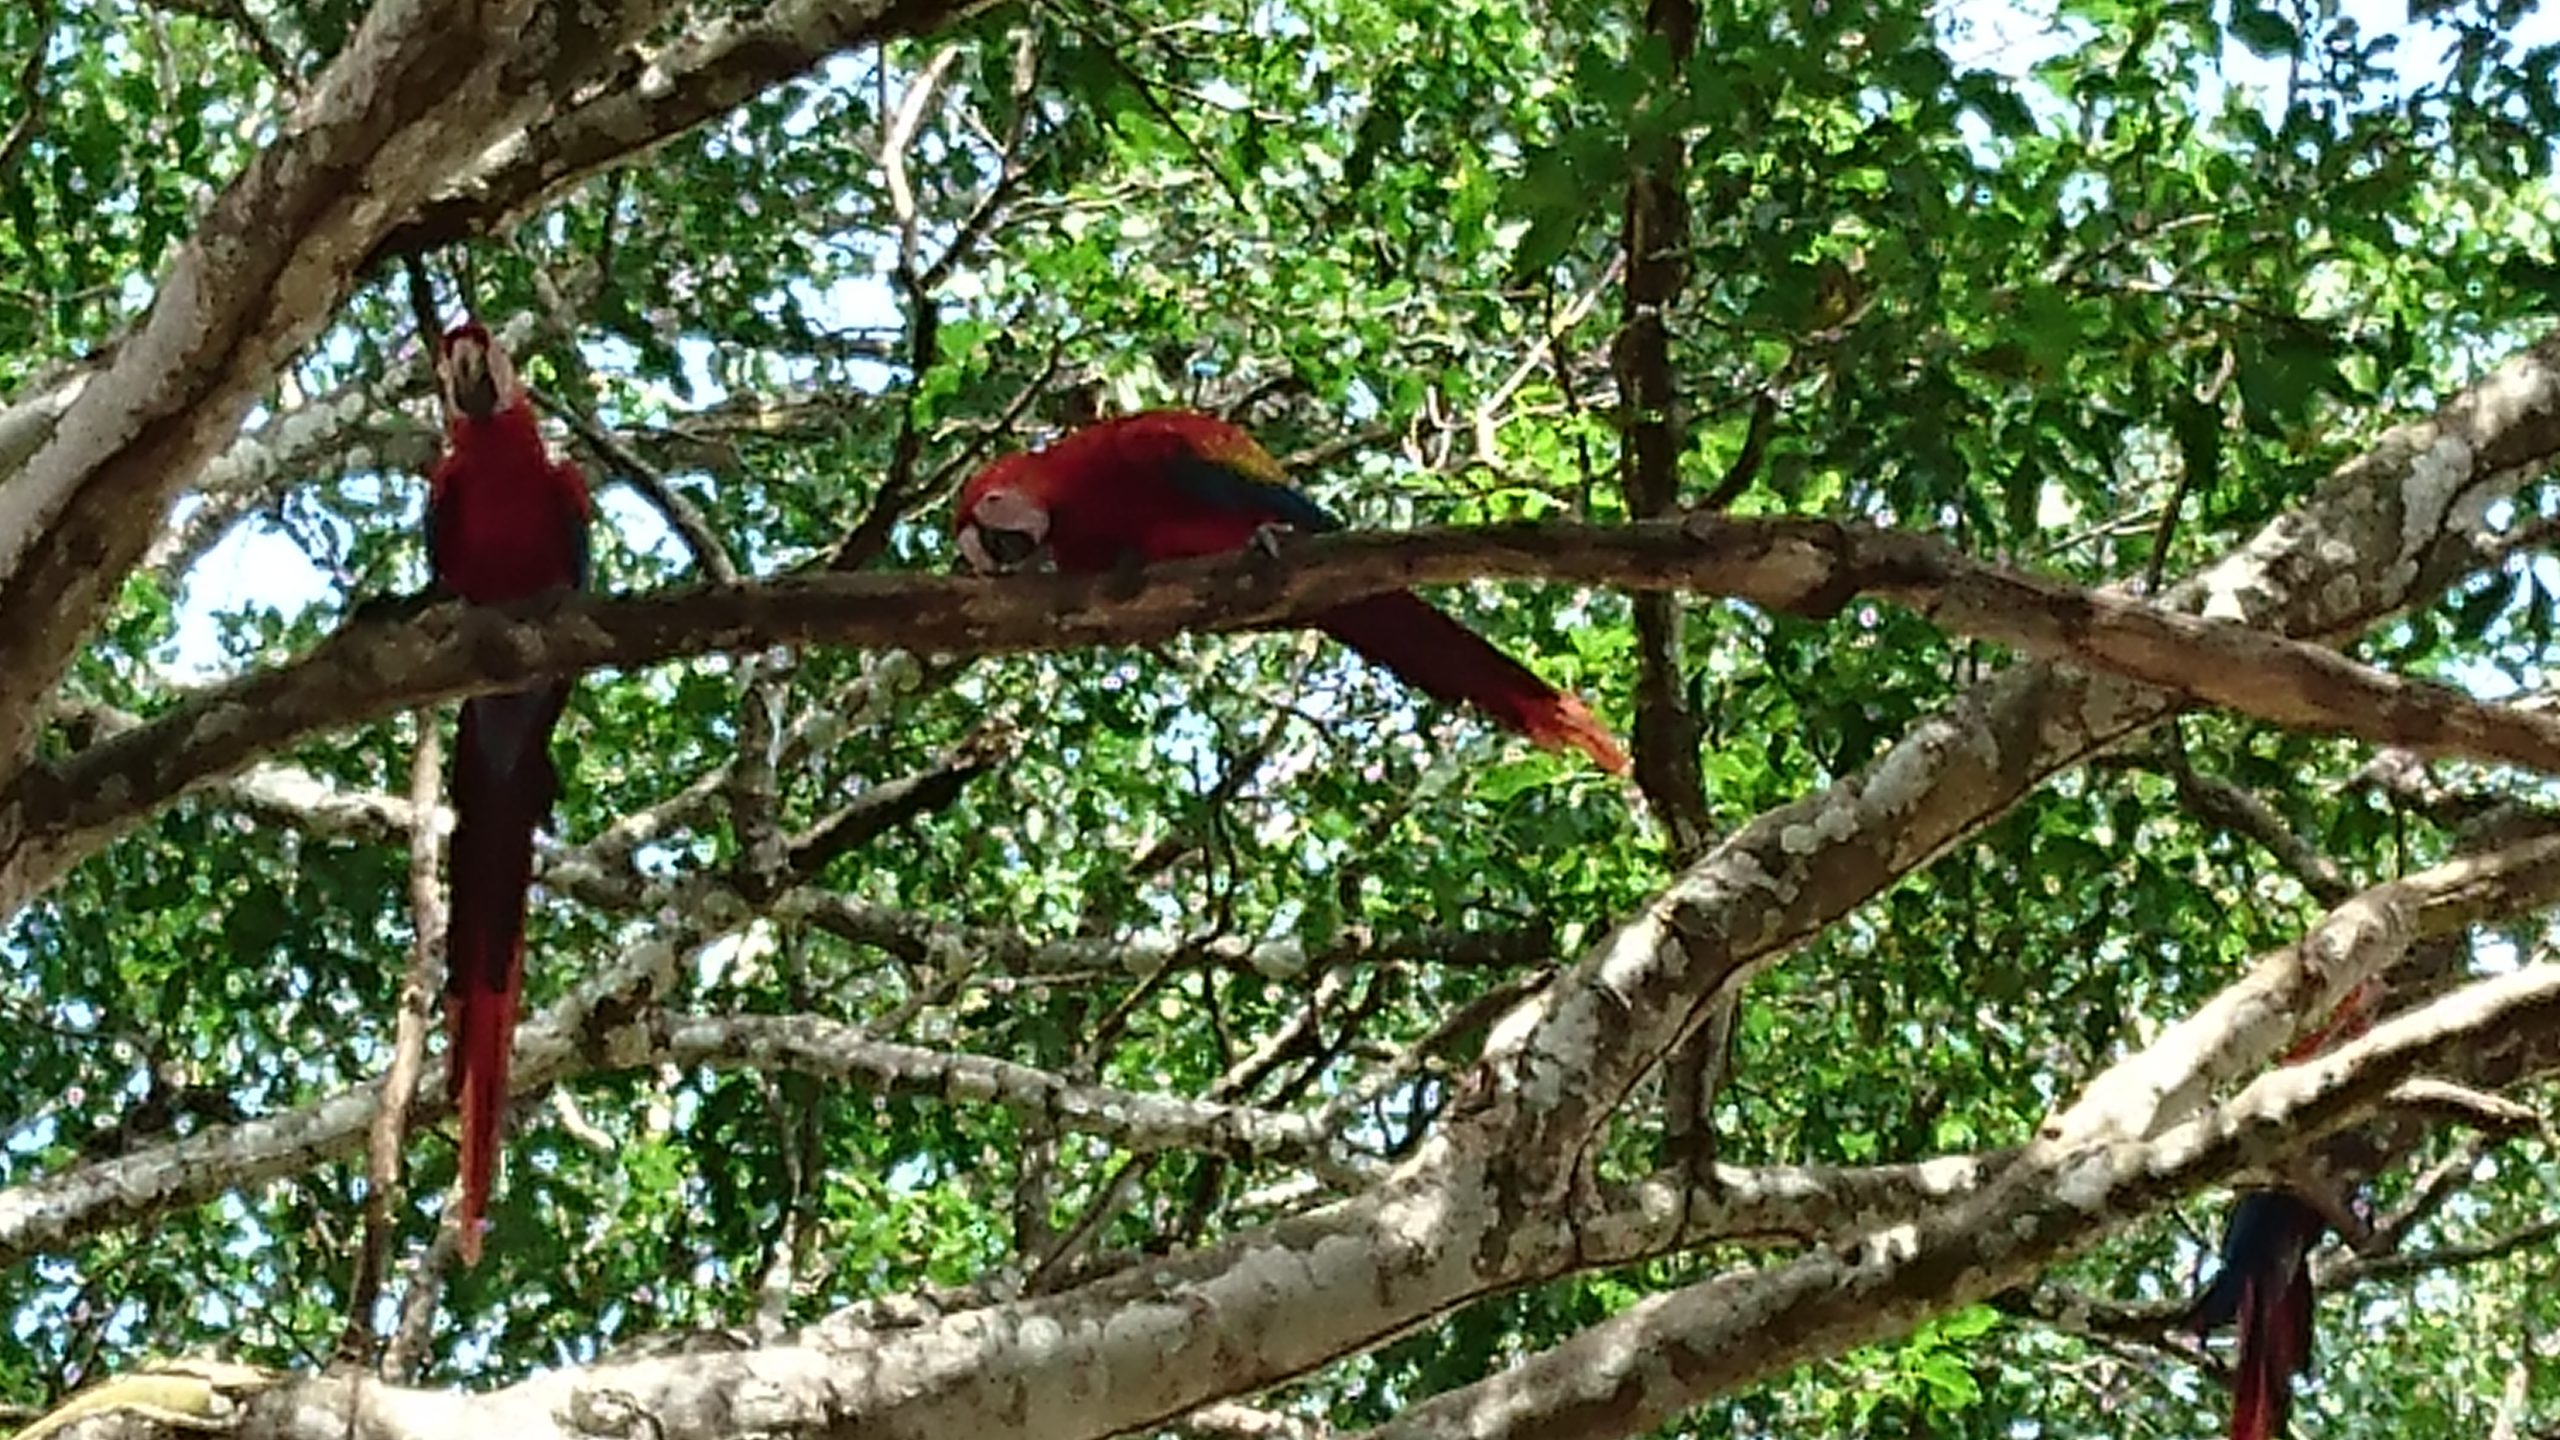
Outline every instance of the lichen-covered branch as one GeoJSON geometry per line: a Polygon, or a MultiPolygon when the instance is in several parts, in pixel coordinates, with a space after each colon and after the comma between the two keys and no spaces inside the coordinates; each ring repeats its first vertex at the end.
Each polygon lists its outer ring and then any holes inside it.
{"type": "Polygon", "coordinates": [[[2260,958],[2245,977],[2087,1086],[2081,1102],[2055,1118],[2049,1138],[2072,1145],[2106,1136],[2143,1137],[2186,1117],[2216,1085],[2237,1077],[2275,1053],[2292,1033],[2318,1023],[2358,986],[2387,972],[2422,938],[2450,934],[2489,918],[2528,913],[2560,900],[2560,835],[2518,842],[2492,854],[2461,857],[2360,893],[2329,911],[2301,941],[2260,958]]]}
{"type": "Polygon", "coordinates": [[[1900,1334],[1937,1312],[1988,1298],[2089,1245],[2170,1197],[2269,1158],[2277,1138],[2316,1136],[2354,1123],[2384,1103],[2392,1086],[2465,1044],[2560,1022],[2560,965],[2544,964],[2491,980],[2393,1022],[2320,1061],[2262,1079],[2221,1112],[2166,1131],[2153,1141],[2032,1146],[1994,1185],[1920,1220],[1874,1233],[1846,1254],[1822,1248],[1780,1267],[1733,1272],[1643,1301],[1488,1379],[1435,1398],[1367,1434],[1374,1440],[1497,1440],[1526,1435],[1611,1440],[1657,1426],[1702,1401],[1811,1359],[1900,1334]]]}
{"type": "Polygon", "coordinates": [[[1346,1169],[1348,1159],[1331,1157],[1333,1143],[1309,1117],[1222,1103],[1073,1082],[1056,1073],[991,1057],[943,1052],[869,1037],[855,1027],[813,1016],[668,1017],[651,1053],[679,1064],[798,1071],[853,1083],[873,1093],[995,1103],[1064,1131],[1095,1135],[1134,1151],[1187,1149],[1239,1159],[1270,1159],[1346,1169]]]}
{"type": "MultiPolygon", "coordinates": [[[[348,625],[297,662],[209,689],[147,727],[30,773],[0,797],[0,914],[14,910],[68,864],[187,789],[297,740],[403,707],[521,683],[529,677],[783,644],[830,644],[980,654],[1159,639],[1184,630],[1250,628],[1395,586],[1493,576],[1686,589],[1747,598],[1776,609],[1828,610],[1859,591],[1908,600],[1948,625],[2156,688],[2107,703],[2167,707],[2177,698],[2221,704],[2281,724],[2560,771],[2560,716],[2477,700],[2447,686],[2402,679],[2277,633],[2001,571],[1926,537],[1789,520],[1748,521],[1704,516],[1617,528],[1550,526],[1320,537],[1283,560],[1251,554],[1153,567],[1140,577],[1036,576],[995,583],[927,576],[809,575],[756,584],[683,588],[623,599],[578,597],[507,611],[445,604],[404,625],[372,620],[348,625]]],[[[2560,454],[2560,422],[2547,438],[2560,454]]]]}
{"type": "MultiPolygon", "coordinates": [[[[1037,1440],[1079,1440],[1152,1425],[1312,1369],[1474,1297],[1588,1264],[1569,1214],[1508,1214],[1484,1202],[1497,1175],[1463,1146],[1438,1143],[1365,1195],[1192,1252],[1159,1257],[1060,1295],[977,1308],[894,1332],[825,1322],[780,1344],[560,1369],[500,1391],[467,1397],[317,1376],[290,1381],[251,1404],[242,1440],[321,1440],[342,1435],[351,1413],[373,1434],[418,1439],[500,1427],[524,1440],[642,1427],[667,1440],[780,1430],[834,1437],[1000,1433],[1037,1440]]],[[[2219,1113],[2140,1142],[2023,1151],[1994,1182],[1954,1172],[1938,1177],[1951,1201],[1842,1250],[1821,1246],[1776,1267],[1739,1271],[1641,1303],[1509,1371],[1412,1409],[1383,1434],[1623,1436],[1777,1369],[1902,1330],[1937,1311],[2002,1290],[2174,1196],[2271,1158],[2279,1145],[2356,1122],[2414,1071],[2487,1036],[2560,1022],[2560,966],[2543,965],[2492,980],[2390,1024],[2328,1058],[2258,1082],[2219,1113]]]]}
{"type": "Polygon", "coordinates": [[[32,752],[35,712],[157,531],[171,500],[233,436],[243,415],[280,366],[314,336],[353,284],[362,259],[388,230],[473,157],[592,79],[665,11],[664,1],[600,7],[547,0],[396,0],[375,6],[272,143],[219,193],[160,278],[150,310],[100,367],[84,372],[25,460],[0,478],[0,777],[14,777],[32,752]]]}
{"type": "MultiPolygon", "coordinates": [[[[1507,1158],[1507,1203],[1523,1214],[1563,1204],[1580,1154],[1627,1093],[1728,989],[2004,812],[2044,778],[2173,713],[2172,693],[2039,661],[2004,672],[1920,723],[1878,760],[1828,790],[1766,812],[1729,837],[1494,1034],[1485,1103],[1457,1123],[1507,1158]]],[[[2228,627],[2254,649],[2284,634],[2331,635],[2353,629],[2418,599],[2480,544],[2479,517],[2530,468],[2548,464],[2560,448],[2560,334],[2489,374],[2429,419],[2389,431],[2372,451],[2340,468],[2305,507],[2281,517],[2205,575],[2168,593],[2169,606],[2209,606],[2262,628],[2228,627]]],[[[2075,620],[2049,633],[2105,651],[2109,617],[2132,615],[2131,601],[2074,593],[2075,620]]],[[[1940,596],[2014,591],[2022,582],[1979,567],[1940,596]]],[[[2202,627],[2163,607],[2141,606],[2138,633],[2202,627]]],[[[1891,537],[1926,579],[1925,543],[1891,537]]],[[[2127,659],[2171,653],[2137,638],[2127,659]]],[[[1819,562],[1796,573],[1830,575],[1819,562]]]]}
{"type": "Polygon", "coordinates": [[[620,83],[585,97],[516,135],[421,210],[381,238],[367,259],[367,267],[502,229],[581,180],[652,149],[819,65],[833,54],[907,36],[926,34],[956,22],[983,4],[985,0],[782,0],[776,4],[707,20],[662,51],[632,65],[620,83]]]}

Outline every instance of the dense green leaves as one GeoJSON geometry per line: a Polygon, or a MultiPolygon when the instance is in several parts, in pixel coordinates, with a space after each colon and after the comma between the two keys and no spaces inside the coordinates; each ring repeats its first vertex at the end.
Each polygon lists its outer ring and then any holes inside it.
{"type": "MultiPolygon", "coordinates": [[[[2068,0],[2036,41],[1977,43],[1988,7],[1716,4],[1686,65],[1615,3],[998,6],[930,40],[849,55],[426,265],[445,298],[534,321],[519,351],[546,400],[613,428],[752,574],[821,563],[883,501],[904,507],[878,565],[948,568],[941,495],[974,462],[1093,413],[1180,403],[1235,413],[1329,506],[1361,526],[1622,515],[1616,377],[1625,189],[1638,157],[1684,154],[1688,283],[1669,317],[1689,499],[1736,479],[1735,509],[1899,524],[2086,583],[2144,588],[2229,548],[2395,419],[2425,407],[2557,309],[2554,63],[2497,4],[2431,7],[2426,31],[2382,36],[2330,6],[2068,0]]],[[[681,959],[670,1004],[689,1013],[822,1014],[903,1043],[999,1057],[1084,1082],[1306,1110],[1338,1101],[1362,1146],[1393,1159],[1439,1116],[1492,1017],[1441,1027],[1604,932],[1669,876],[1662,828],[1606,777],[1435,707],[1313,637],[1274,633],[975,663],[807,651],[587,677],[566,720],[556,849],[602,867],[536,905],[529,1003],[549,1004],[685,916],[726,937],[681,959]],[[772,827],[788,838],[960,753],[995,758],[953,798],[791,878],[808,901],[745,924],[755,846],[732,761],[773,762],[772,827]],[[885,937],[826,917],[855,909],[969,930],[885,937]],[[618,852],[585,848],[637,814],[653,822],[618,852]],[[985,935],[1052,950],[1015,965],[985,935]]],[[[1714,1120],[1735,1163],[1883,1164],[2020,1143],[2051,1104],[2316,916],[2316,882],[2192,798],[2199,780],[2237,785],[2358,887],[2440,859],[2473,815],[2541,788],[2454,765],[2413,781],[2356,747],[2198,714],[2057,782],[1753,983],[1714,1120]]],[[[1287,1166],[1123,1151],[993,1106],[748,1070],[608,1065],[518,1113],[487,1266],[451,1279],[428,1373],[439,1382],[510,1378],[664,1330],[813,1318],[883,1295],[1064,1281],[1271,1219],[1287,1166]]],[[[209,790],[93,858],[0,933],[0,1187],[240,1120],[285,1115],[380,1072],[413,933],[405,836],[209,790]]],[[[0,126],[41,115],[0,169],[0,381],[13,387],[115,334],[212,190],[256,153],[363,7],[254,0],[245,7],[12,6],[0,54],[35,57],[0,126]]],[[[309,1364],[340,1327],[364,1181],[352,1156],[0,1269],[0,1400],[33,1405],[152,1351],[309,1364]]],[[[176,675],[267,665],[310,643],[358,596],[418,583],[417,480],[365,440],[200,502],[245,519],[214,559],[138,573],[68,683],[52,753],[172,703],[176,675]]],[[[1675,1433],[2189,1434],[2222,1403],[2170,1318],[2136,1339],[2086,1336],[2021,1312],[1966,1310],[1697,1414],[1675,1433]]],[[[1686,608],[1676,687],[1704,717],[1704,813],[1722,829],[1851,774],[2007,657],[1882,604],[1815,621],[1701,602],[1686,608]]],[[[2331,1303],[2309,1427],[2327,1435],[2482,1433],[2546,1313],[2548,1248],[2360,1284],[2331,1303]]],[[[1296,1385],[1284,1397],[1345,1427],[1375,1422],[1753,1251],[1605,1271],[1496,1298],[1296,1385]]],[[[2523,557],[2370,640],[2371,658],[2496,694],[2543,685],[2560,578],[2523,557]]],[[[1434,598],[1629,730],[1641,667],[1622,595],[1479,587],[1434,598]]],[[[268,398],[259,423],[364,381],[427,422],[405,288],[381,275],[268,398]]],[[[2216,1223],[2210,1199],[2066,1267],[2079,1291],[2162,1307],[2188,1290],[2216,1223]]],[[[2411,1249],[2496,1237],[2547,1211],[2554,1156],[2532,1137],[2487,1151],[2411,1249]]],[[[633,590],[699,579],[702,564],[617,467],[580,453],[603,490],[599,583],[633,590]]],[[[344,793],[404,795],[417,723],[404,717],[280,756],[344,793]]],[[[394,1254],[425,1251],[454,1162],[447,1135],[416,1135],[394,1254]]],[[[1602,1159],[1612,1177],[1648,1167],[1660,1125],[1648,1093],[1602,1159]]],[[[2530,1371],[2528,1415],[2560,1405],[2530,1371]]]]}

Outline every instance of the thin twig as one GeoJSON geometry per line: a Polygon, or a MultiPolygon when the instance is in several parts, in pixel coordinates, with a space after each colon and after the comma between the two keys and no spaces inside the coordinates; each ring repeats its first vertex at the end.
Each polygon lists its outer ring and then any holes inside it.
{"type": "MultiPolygon", "coordinates": [[[[399,1193],[406,1126],[422,1068],[431,996],[436,990],[445,924],[444,897],[438,881],[439,829],[434,823],[412,825],[409,840],[409,888],[414,927],[411,960],[400,985],[392,1060],[383,1080],[369,1144],[363,1246],[350,1290],[349,1317],[336,1349],[339,1362],[363,1366],[371,1361],[378,1336],[373,1323],[394,1230],[392,1206],[399,1193]]],[[[439,733],[432,712],[420,711],[414,716],[417,729],[409,798],[412,815],[432,815],[440,801],[442,761],[439,733]]]]}
{"type": "Polygon", "coordinates": [[[459,1208],[450,1206],[432,1241],[413,1266],[403,1299],[400,1320],[383,1354],[380,1372],[384,1382],[399,1385],[411,1384],[419,1377],[432,1340],[433,1326],[445,1279],[459,1253],[459,1208]]]}
{"type": "Polygon", "coordinates": [[[708,580],[722,584],[733,584],[742,577],[724,542],[706,515],[659,470],[578,406],[561,396],[528,388],[528,392],[543,410],[562,420],[577,438],[609,468],[613,478],[622,480],[660,512],[684,542],[708,580]]]}

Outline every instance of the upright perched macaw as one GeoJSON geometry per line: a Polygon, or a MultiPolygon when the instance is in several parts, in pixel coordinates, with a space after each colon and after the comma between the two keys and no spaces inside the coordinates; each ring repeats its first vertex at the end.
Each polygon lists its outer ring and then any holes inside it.
{"type": "MultiPolygon", "coordinates": [[[[2218,1274],[2192,1307],[2189,1318],[2199,1335],[2236,1323],[2238,1329],[2230,1429],[2231,1440],[2273,1440],[2284,1433],[2291,1408],[2293,1380],[2310,1369],[2315,1295],[2308,1260],[2329,1226],[2324,1211],[2300,1196],[2283,1190],[2252,1190],[2235,1199],[2220,1250],[2218,1274]]],[[[2375,991],[2369,985],[2350,995],[2326,1026],[2295,1044],[2284,1059],[2293,1064],[2367,1028],[2375,991]]]]}
{"type": "MultiPolygon", "coordinates": [[[[512,1042],[522,991],[523,935],[535,830],[556,801],[559,780],[547,745],[570,692],[567,680],[468,699],[461,709],[450,790],[457,819],[452,839],[450,917],[447,944],[448,1081],[461,1115],[462,1255],[476,1264],[482,1223],[497,1164],[512,1042]]],[[[505,351],[482,325],[468,321],[443,336],[439,375],[449,418],[445,450],[431,475],[426,518],[429,564],[437,586],[476,604],[501,604],[587,583],[590,499],[579,470],[550,456],[505,351]]]]}
{"type": "MultiPolygon", "coordinates": [[[[1197,412],[1155,411],[1095,423],[1064,436],[1043,450],[1007,456],[982,469],[963,489],[955,523],[962,555],[980,572],[1008,570],[1029,562],[1045,548],[1063,572],[1099,572],[1124,564],[1194,557],[1239,550],[1273,527],[1329,532],[1339,523],[1290,485],[1280,465],[1240,428],[1197,412]]],[[[1406,590],[1360,599],[1313,616],[1311,623],[1439,701],[1472,705],[1501,724],[1550,749],[1580,749],[1606,770],[1623,773],[1629,761],[1612,736],[1581,701],[1554,688],[1451,617],[1406,590]]]]}

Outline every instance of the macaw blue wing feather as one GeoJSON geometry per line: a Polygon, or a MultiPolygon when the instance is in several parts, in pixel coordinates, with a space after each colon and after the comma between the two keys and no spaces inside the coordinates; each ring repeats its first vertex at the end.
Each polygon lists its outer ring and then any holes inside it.
{"type": "Polygon", "coordinates": [[[1187,496],[1220,509],[1262,514],[1303,531],[1321,532],[1339,529],[1341,523],[1295,488],[1283,482],[1259,477],[1247,468],[1227,459],[1195,455],[1175,460],[1164,468],[1168,479],[1187,496]]]}

